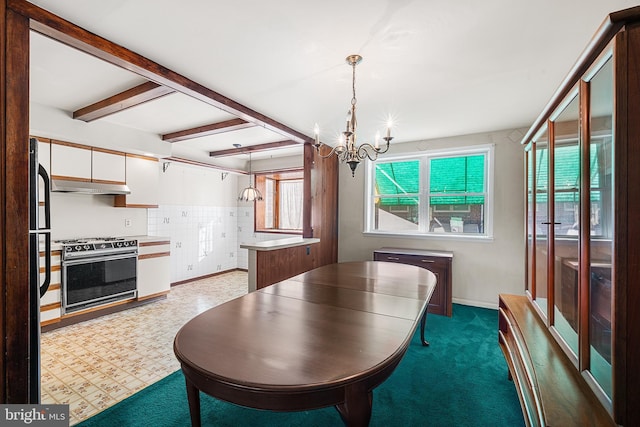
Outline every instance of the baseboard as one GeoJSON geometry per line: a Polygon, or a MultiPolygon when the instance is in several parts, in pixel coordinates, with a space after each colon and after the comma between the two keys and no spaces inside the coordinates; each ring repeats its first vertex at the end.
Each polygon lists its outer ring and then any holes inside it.
{"type": "Polygon", "coordinates": [[[452,298],[452,302],[456,304],[466,305],[497,310],[498,308],[498,301],[494,304],[481,301],[479,301],[457,298],[452,298]]]}

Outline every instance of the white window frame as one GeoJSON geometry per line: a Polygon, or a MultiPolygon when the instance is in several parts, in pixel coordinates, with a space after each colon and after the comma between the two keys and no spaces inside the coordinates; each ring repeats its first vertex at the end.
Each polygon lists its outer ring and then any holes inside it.
{"type": "Polygon", "coordinates": [[[494,186],[494,157],[495,144],[484,144],[464,147],[423,151],[395,156],[385,156],[383,160],[387,162],[414,160],[419,160],[421,173],[419,193],[419,209],[420,213],[419,230],[407,232],[397,231],[388,231],[374,230],[373,225],[375,206],[374,207],[375,162],[367,160],[365,164],[365,184],[364,235],[391,237],[467,240],[477,241],[482,240],[493,240],[494,186]],[[484,234],[444,233],[429,232],[427,225],[429,221],[429,194],[427,190],[429,186],[429,160],[434,158],[466,156],[475,154],[485,154],[485,181],[486,189],[484,234]]]}

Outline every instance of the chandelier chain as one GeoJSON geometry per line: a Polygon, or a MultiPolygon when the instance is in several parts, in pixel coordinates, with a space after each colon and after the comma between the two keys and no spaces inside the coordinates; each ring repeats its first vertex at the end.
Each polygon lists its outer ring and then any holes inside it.
{"type": "Polygon", "coordinates": [[[353,94],[351,102],[351,103],[354,107],[357,101],[356,97],[355,80],[356,76],[355,71],[357,63],[354,62],[352,65],[352,94],[353,94]]]}

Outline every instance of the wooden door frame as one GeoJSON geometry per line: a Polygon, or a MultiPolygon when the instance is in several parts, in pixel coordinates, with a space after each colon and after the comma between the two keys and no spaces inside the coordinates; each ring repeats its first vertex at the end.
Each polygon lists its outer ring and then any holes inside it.
{"type": "Polygon", "coordinates": [[[0,0],[0,12],[4,28],[0,37],[0,91],[0,109],[2,116],[0,127],[0,200],[2,204],[0,218],[0,273],[2,277],[0,285],[0,327],[3,333],[1,348],[0,371],[3,386],[0,392],[0,401],[4,403],[27,403],[29,391],[29,360],[27,356],[29,347],[29,253],[28,240],[29,224],[28,219],[29,191],[28,187],[29,131],[29,23],[27,18],[15,12],[7,6],[6,0],[0,0]]]}
{"type": "Polygon", "coordinates": [[[311,171],[317,169],[311,144],[312,138],[245,106],[106,39],[96,35],[25,0],[0,0],[0,18],[4,25],[0,35],[0,112],[2,119],[0,126],[0,198],[3,207],[0,216],[0,308],[0,326],[3,338],[0,347],[0,374],[3,386],[0,392],[0,403],[26,403],[28,394],[28,357],[29,303],[28,284],[29,275],[28,222],[28,187],[29,89],[29,31],[34,31],[158,83],[222,109],[243,119],[271,129],[305,145],[304,164],[304,187],[303,236],[313,237],[314,224],[322,233],[324,258],[337,262],[337,159],[330,159],[314,178],[328,181],[322,187],[323,199],[315,199],[312,195],[311,171]],[[311,212],[327,200],[331,202],[332,210],[336,213],[327,225],[318,214],[313,220],[311,212]]]}

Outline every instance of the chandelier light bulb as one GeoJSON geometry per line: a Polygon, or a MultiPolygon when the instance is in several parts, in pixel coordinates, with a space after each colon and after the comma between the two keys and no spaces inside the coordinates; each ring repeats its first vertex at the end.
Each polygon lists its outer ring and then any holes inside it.
{"type": "Polygon", "coordinates": [[[318,146],[319,146],[319,127],[317,123],[315,123],[314,127],[314,131],[315,145],[318,146]]]}
{"type": "Polygon", "coordinates": [[[338,140],[338,144],[335,148],[336,155],[337,154],[339,154],[345,151],[345,139],[344,135],[340,135],[339,139],[338,140]]]}

